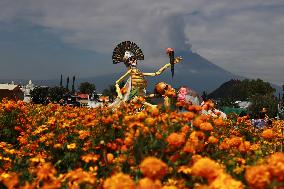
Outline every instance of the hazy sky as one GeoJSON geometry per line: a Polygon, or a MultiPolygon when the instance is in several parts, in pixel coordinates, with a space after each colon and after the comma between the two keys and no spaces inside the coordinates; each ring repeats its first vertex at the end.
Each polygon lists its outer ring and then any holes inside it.
{"type": "Polygon", "coordinates": [[[194,51],[221,67],[235,74],[251,78],[260,78],[278,84],[284,85],[284,0],[155,0],[23,0],[0,0],[0,78],[44,79],[60,78],[60,74],[81,77],[88,77],[125,70],[124,65],[113,65],[111,58],[114,47],[123,40],[130,40],[136,42],[143,50],[145,57],[142,66],[155,69],[168,61],[165,51],[166,47],[173,47],[176,51],[183,50],[194,51]]]}

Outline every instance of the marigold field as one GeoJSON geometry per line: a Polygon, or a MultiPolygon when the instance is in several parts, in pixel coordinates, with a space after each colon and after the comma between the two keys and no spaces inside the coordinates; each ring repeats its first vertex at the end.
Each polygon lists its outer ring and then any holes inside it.
{"type": "Polygon", "coordinates": [[[147,108],[140,112],[134,113],[141,104],[127,104],[115,110],[105,107],[94,109],[63,106],[52,104],[45,105],[27,104],[20,101],[13,101],[3,100],[0,106],[0,188],[93,188],[116,189],[156,189],[197,188],[221,189],[250,188],[254,189],[271,188],[275,189],[284,188],[284,175],[283,130],[284,120],[273,120],[272,127],[261,130],[254,128],[246,117],[239,118],[233,115],[225,119],[219,117],[202,114],[200,106],[185,106],[186,111],[169,110],[162,107],[152,108],[147,108]]]}

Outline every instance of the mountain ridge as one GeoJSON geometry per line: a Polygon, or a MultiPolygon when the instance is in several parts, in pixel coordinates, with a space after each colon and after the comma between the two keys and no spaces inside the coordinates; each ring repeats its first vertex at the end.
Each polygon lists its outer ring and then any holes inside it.
{"type": "MultiPolygon", "coordinates": [[[[182,57],[183,61],[180,63],[175,65],[175,74],[173,78],[171,77],[171,73],[170,69],[165,70],[161,75],[154,77],[147,77],[148,86],[147,91],[152,92],[156,83],[162,81],[166,82],[176,88],[178,88],[181,86],[186,86],[196,91],[201,94],[204,90],[208,94],[219,87],[224,83],[232,79],[244,79],[246,78],[234,74],[214,64],[208,60],[197,53],[190,51],[181,51],[176,53],[177,55],[182,57]]],[[[83,82],[88,82],[96,84],[97,92],[99,93],[109,85],[113,85],[117,79],[119,79],[126,71],[124,72],[114,73],[91,77],[82,78],[76,77],[75,84],[78,89],[78,85],[83,82]]],[[[57,80],[34,80],[33,82],[37,85],[58,86],[60,81],[60,76],[57,80]]],[[[279,86],[273,85],[274,88],[276,86],[278,91],[279,91],[280,86],[279,86]]],[[[25,84],[22,79],[21,84],[25,84]]],[[[143,66],[140,70],[143,71],[143,66]]],[[[153,72],[157,70],[155,69],[153,72]]],[[[14,81],[17,82],[17,80],[14,81]]]]}

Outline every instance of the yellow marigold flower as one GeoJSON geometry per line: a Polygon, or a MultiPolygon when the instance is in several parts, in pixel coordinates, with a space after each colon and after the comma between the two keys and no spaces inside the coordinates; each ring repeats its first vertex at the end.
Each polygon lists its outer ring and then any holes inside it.
{"type": "Polygon", "coordinates": [[[166,138],[168,139],[166,139],[170,146],[174,147],[178,147],[182,146],[185,142],[185,135],[182,133],[178,134],[180,133],[172,133],[166,138]]]}
{"type": "Polygon", "coordinates": [[[68,145],[67,144],[67,149],[71,150],[69,149],[75,149],[76,147],[76,143],[72,143],[68,145]]]}
{"type": "Polygon", "coordinates": [[[212,144],[216,144],[220,141],[216,138],[217,137],[211,136],[208,138],[208,142],[212,144]]]}
{"type": "Polygon", "coordinates": [[[266,129],[266,131],[265,129],[261,135],[264,139],[272,139],[274,137],[274,133],[272,129],[266,129]]]}
{"type": "Polygon", "coordinates": [[[163,186],[162,189],[179,189],[175,186],[163,186]]]}
{"type": "Polygon", "coordinates": [[[164,162],[159,159],[158,159],[155,157],[148,157],[144,159],[139,166],[143,175],[149,178],[155,179],[159,179],[166,175],[167,171],[167,166],[164,162]]]}
{"type": "Polygon", "coordinates": [[[1,188],[4,187],[2,188],[6,188],[6,187],[10,189],[11,187],[11,189],[14,188],[19,188],[17,187],[19,183],[18,175],[17,174],[12,172],[13,173],[2,173],[0,176],[0,183],[6,185],[1,187],[1,188]]]}
{"type": "Polygon", "coordinates": [[[189,175],[190,175],[192,170],[191,169],[190,167],[186,166],[182,166],[178,169],[178,173],[183,173],[189,175]]]}
{"type": "Polygon", "coordinates": [[[206,131],[212,131],[214,129],[211,123],[207,122],[204,122],[200,124],[200,129],[206,131]]]}
{"type": "Polygon", "coordinates": [[[79,188],[79,186],[82,182],[83,183],[95,184],[96,180],[95,174],[94,173],[90,173],[85,171],[81,168],[80,168],[73,170],[69,172],[64,176],[63,176],[62,180],[65,181],[67,179],[69,181],[68,184],[68,188],[79,188]]]}
{"type": "Polygon", "coordinates": [[[194,189],[210,189],[209,186],[210,185],[204,185],[199,183],[195,183],[194,185],[194,189]]]}
{"type": "Polygon", "coordinates": [[[268,165],[270,173],[274,176],[277,177],[277,180],[283,182],[284,180],[284,153],[280,152],[278,152],[272,155],[268,158],[268,165]]]}
{"type": "Polygon", "coordinates": [[[223,170],[221,166],[211,159],[209,158],[200,158],[202,159],[198,159],[194,164],[191,169],[192,169],[192,174],[196,176],[200,176],[205,178],[209,180],[208,181],[209,183],[215,179],[219,174],[223,172],[223,170]]]}
{"type": "Polygon", "coordinates": [[[210,184],[209,188],[212,189],[242,189],[244,188],[243,184],[239,181],[234,180],[231,176],[225,173],[220,173],[222,174],[219,174],[217,178],[210,184]]]}
{"type": "Polygon", "coordinates": [[[134,181],[129,177],[131,176],[121,173],[117,173],[119,174],[116,174],[111,177],[106,179],[103,185],[103,188],[106,189],[135,189],[135,185],[134,181]]]}
{"type": "Polygon", "coordinates": [[[151,117],[149,117],[145,119],[145,123],[149,126],[154,126],[155,124],[155,119],[151,117]]]}
{"type": "Polygon", "coordinates": [[[115,156],[111,153],[108,153],[106,159],[107,157],[107,162],[109,163],[113,163],[114,157],[115,156]]]}
{"type": "Polygon", "coordinates": [[[259,144],[253,144],[252,146],[251,144],[250,150],[254,151],[259,150],[260,146],[259,144]]]}
{"type": "Polygon", "coordinates": [[[162,187],[162,185],[160,181],[159,180],[155,180],[155,181],[149,178],[144,178],[140,180],[139,179],[138,186],[137,185],[136,189],[161,189],[162,187]]]}
{"type": "Polygon", "coordinates": [[[233,171],[234,173],[239,174],[243,172],[245,168],[245,166],[243,165],[239,166],[237,166],[233,171]]]}
{"type": "Polygon", "coordinates": [[[267,187],[270,183],[271,176],[267,166],[263,165],[257,165],[259,166],[248,167],[246,170],[245,174],[245,178],[248,183],[250,187],[250,188],[255,189],[263,189],[267,188],[267,187]]]}

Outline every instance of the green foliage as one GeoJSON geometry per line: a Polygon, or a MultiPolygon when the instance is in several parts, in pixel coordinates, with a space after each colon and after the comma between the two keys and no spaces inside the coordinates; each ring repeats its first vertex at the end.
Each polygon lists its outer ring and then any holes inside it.
{"type": "Polygon", "coordinates": [[[277,115],[277,98],[273,94],[275,90],[269,83],[264,81],[260,79],[254,80],[244,79],[246,80],[231,80],[223,84],[219,88],[209,95],[210,98],[219,99],[218,107],[228,106],[229,107],[234,107],[234,102],[238,100],[248,100],[252,102],[252,104],[249,110],[256,116],[257,116],[259,112],[263,107],[267,108],[269,112],[268,111],[269,116],[273,117],[277,115]]]}
{"type": "Polygon", "coordinates": [[[31,95],[32,102],[38,104],[42,104],[46,103],[48,95],[49,87],[36,87],[31,91],[30,95],[31,95]]]}
{"type": "Polygon", "coordinates": [[[265,94],[267,95],[255,95],[251,97],[252,106],[248,109],[256,116],[258,115],[259,111],[263,110],[262,109],[262,108],[266,108],[268,111],[268,115],[269,117],[273,117],[277,116],[277,103],[278,103],[277,99],[274,95],[270,94],[265,94]]]}
{"type": "Polygon", "coordinates": [[[93,93],[96,89],[95,84],[92,84],[88,82],[84,82],[80,84],[79,89],[80,93],[89,94],[93,93]]]}
{"type": "Polygon", "coordinates": [[[62,87],[55,86],[57,87],[37,87],[32,90],[31,93],[32,102],[36,104],[45,104],[51,102],[53,102],[58,103],[62,98],[63,100],[64,96],[67,92],[67,91],[64,87],[60,86],[62,87]]]}
{"type": "MultiPolygon", "coordinates": [[[[104,89],[102,93],[102,95],[107,96],[109,96],[109,98],[111,101],[116,98],[117,94],[115,85],[109,85],[108,88],[104,89]]],[[[125,84],[124,80],[123,82],[120,83],[119,86],[121,89],[125,84]]]]}
{"type": "Polygon", "coordinates": [[[56,86],[56,87],[49,88],[48,93],[48,95],[51,101],[54,102],[58,103],[62,98],[63,100],[63,98],[66,93],[67,92],[65,88],[56,86]]]}
{"type": "Polygon", "coordinates": [[[269,83],[262,80],[261,79],[253,80],[246,79],[241,81],[242,80],[233,80],[233,79],[221,85],[220,87],[210,94],[209,93],[209,98],[219,99],[226,100],[234,101],[239,100],[247,100],[253,96],[256,95],[262,95],[271,94],[276,91],[274,90],[269,83]]]}
{"type": "Polygon", "coordinates": [[[116,99],[117,93],[116,94],[116,89],[115,85],[109,85],[109,87],[103,90],[102,95],[107,96],[109,96],[109,99],[112,101],[115,97],[116,99]]]}

